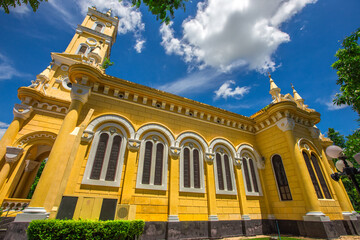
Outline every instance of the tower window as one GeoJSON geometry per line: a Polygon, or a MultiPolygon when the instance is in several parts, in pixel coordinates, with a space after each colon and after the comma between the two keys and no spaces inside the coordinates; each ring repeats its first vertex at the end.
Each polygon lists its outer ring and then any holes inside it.
{"type": "Polygon", "coordinates": [[[287,178],[283,164],[281,157],[278,155],[274,155],[272,158],[272,164],[275,177],[279,193],[280,199],[284,201],[288,200],[292,200],[292,196],[290,190],[287,178]]]}
{"type": "Polygon", "coordinates": [[[96,31],[101,32],[101,31],[103,27],[101,24],[97,24],[95,28],[96,31]]]}
{"type": "Polygon", "coordinates": [[[87,44],[81,43],[78,48],[76,52],[76,54],[86,55],[89,51],[90,48],[89,47],[87,44]]]}
{"type": "Polygon", "coordinates": [[[102,23],[97,21],[97,22],[94,23],[92,29],[98,32],[103,33],[105,28],[105,25],[102,23]]]}

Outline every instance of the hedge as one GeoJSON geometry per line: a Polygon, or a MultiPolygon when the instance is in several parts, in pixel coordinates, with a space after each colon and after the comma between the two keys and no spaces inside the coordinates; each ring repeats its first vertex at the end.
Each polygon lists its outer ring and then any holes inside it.
{"type": "Polygon", "coordinates": [[[109,239],[113,240],[118,239],[133,239],[142,235],[144,229],[145,223],[143,220],[136,220],[130,221],[124,220],[104,221],[82,220],[61,220],[54,219],[50,220],[35,220],[30,223],[27,230],[28,240],[61,240],[65,239],[72,240],[84,240],[88,239],[95,240],[104,240],[109,239]]]}

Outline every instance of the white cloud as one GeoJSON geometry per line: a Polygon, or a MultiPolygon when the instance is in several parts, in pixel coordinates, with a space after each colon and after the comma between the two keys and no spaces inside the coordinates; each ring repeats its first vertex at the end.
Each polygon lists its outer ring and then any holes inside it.
{"type": "Polygon", "coordinates": [[[11,79],[14,77],[25,77],[29,75],[20,72],[13,67],[12,64],[11,60],[9,59],[5,56],[0,53],[0,80],[6,80],[11,79]]]}
{"type": "Polygon", "coordinates": [[[137,39],[136,42],[135,47],[134,45],[135,50],[139,53],[141,53],[144,46],[145,40],[139,39],[137,39]]]}
{"type": "Polygon", "coordinates": [[[250,87],[245,87],[247,86],[242,87],[236,86],[236,88],[234,89],[230,87],[231,85],[235,84],[235,81],[231,80],[229,80],[222,84],[219,89],[214,92],[216,94],[215,99],[221,98],[227,99],[228,97],[232,97],[238,99],[242,98],[245,94],[249,93],[250,89],[250,87]]]}
{"type": "Polygon", "coordinates": [[[346,108],[347,107],[349,106],[347,105],[338,105],[334,104],[332,98],[330,100],[326,100],[318,98],[317,100],[316,98],[316,102],[320,103],[321,104],[326,106],[328,111],[334,111],[346,108]]]}
{"type": "Polygon", "coordinates": [[[1,139],[9,125],[9,124],[2,122],[0,122],[0,139],[1,139]]]}
{"type": "Polygon", "coordinates": [[[32,11],[29,6],[25,5],[27,4],[22,3],[21,5],[14,8],[12,6],[10,10],[9,9],[10,13],[13,13],[11,12],[21,15],[25,15],[31,12],[32,11]]]}
{"type": "Polygon", "coordinates": [[[207,90],[211,88],[221,73],[213,70],[209,70],[207,69],[190,74],[183,78],[181,78],[170,83],[160,86],[156,87],[161,90],[173,93],[174,94],[186,93],[190,93],[192,94],[202,92],[207,90]]]}
{"type": "Polygon", "coordinates": [[[195,17],[186,19],[182,24],[183,32],[183,36],[179,39],[174,37],[174,31],[171,27],[171,24],[167,25],[163,24],[160,29],[162,37],[162,42],[167,54],[175,54],[183,57],[185,62],[197,64],[201,69],[205,66],[211,66],[222,70],[227,71],[240,66],[246,66],[251,70],[256,70],[262,72],[269,70],[274,70],[276,65],[271,56],[277,49],[280,44],[290,41],[290,36],[286,33],[280,30],[281,24],[288,20],[308,4],[316,2],[318,0],[274,0],[270,1],[266,0],[229,0],[225,2],[222,0],[206,0],[205,2],[201,2],[197,4],[198,9],[195,17]]]}

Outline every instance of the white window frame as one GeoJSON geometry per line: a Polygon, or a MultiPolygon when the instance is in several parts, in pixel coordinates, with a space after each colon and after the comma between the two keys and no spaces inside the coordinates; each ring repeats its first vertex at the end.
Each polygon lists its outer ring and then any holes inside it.
{"type": "Polygon", "coordinates": [[[126,135],[127,136],[126,132],[120,125],[113,123],[106,123],[99,127],[94,135],[94,139],[92,143],[86,167],[82,181],[82,184],[90,185],[105,186],[116,187],[120,187],[121,177],[127,141],[126,135]],[[100,136],[103,133],[107,133],[111,137],[109,137],[104,158],[103,166],[101,172],[99,180],[91,179],[90,178],[91,173],[93,166],[98,145],[100,136]],[[118,135],[122,138],[121,142],[121,146],[119,150],[119,154],[115,176],[114,181],[107,181],[105,180],[107,168],[109,161],[110,155],[110,151],[112,146],[113,138],[118,135]],[[116,133],[112,133],[108,130],[102,130],[107,127],[111,127],[117,129],[116,133]]]}
{"type": "Polygon", "coordinates": [[[179,164],[180,164],[180,182],[179,180],[180,188],[180,192],[188,192],[201,193],[205,193],[204,174],[204,161],[202,148],[200,146],[197,142],[191,139],[188,139],[183,142],[181,146],[181,152],[179,164]],[[190,187],[184,187],[184,149],[187,148],[190,150],[190,187]],[[193,159],[193,155],[192,153],[195,148],[199,151],[199,165],[200,173],[199,171],[200,179],[200,188],[194,188],[194,178],[193,159]],[[190,146],[188,146],[192,144],[193,145],[192,149],[190,146]]]}
{"type": "Polygon", "coordinates": [[[103,33],[105,29],[105,24],[101,22],[97,21],[93,24],[92,29],[93,30],[95,30],[97,25],[99,24],[102,25],[102,28],[100,32],[103,33]]]}
{"type": "Polygon", "coordinates": [[[87,56],[90,51],[91,51],[91,47],[87,44],[83,43],[80,43],[75,53],[76,54],[80,54],[86,56],[87,56]],[[86,46],[87,48],[86,52],[84,54],[80,53],[79,52],[82,46],[86,46]]]}
{"type": "Polygon", "coordinates": [[[246,181],[245,172],[244,173],[245,170],[243,166],[241,168],[243,177],[243,181],[245,186],[245,191],[247,196],[262,196],[262,189],[260,180],[258,172],[258,167],[257,161],[253,153],[249,151],[243,149],[241,157],[241,161],[244,161],[244,158],[247,163],[248,168],[248,172],[250,179],[251,186],[253,190],[251,191],[248,190],[246,181]],[[249,159],[252,159],[254,167],[255,175],[256,176],[252,176],[251,170],[250,168],[249,159]],[[258,190],[260,191],[256,192],[254,191],[253,178],[255,178],[258,186],[258,190]]]}
{"type": "Polygon", "coordinates": [[[168,148],[168,142],[165,137],[161,134],[157,132],[150,132],[145,134],[142,138],[140,149],[138,169],[137,173],[136,188],[139,189],[162,190],[167,190],[167,181],[168,161],[168,157],[169,153],[168,148]],[[162,176],[162,185],[154,185],[155,174],[156,144],[160,141],[164,146],[162,176]],[[148,141],[152,142],[153,144],[152,156],[150,176],[150,184],[142,184],[143,169],[144,163],[145,146],[148,141]],[[156,141],[153,139],[157,139],[156,141]]]}
{"type": "Polygon", "coordinates": [[[231,195],[237,195],[237,189],[233,165],[233,156],[231,155],[229,150],[225,146],[221,145],[220,146],[216,146],[214,149],[214,174],[215,178],[216,194],[231,195]],[[223,165],[223,172],[224,186],[224,190],[220,190],[218,184],[217,166],[216,155],[218,153],[220,153],[221,157],[221,161],[223,165]],[[224,157],[225,152],[228,156],[229,160],[229,165],[231,177],[232,185],[233,185],[233,189],[232,191],[226,190],[227,188],[226,174],[225,170],[224,157]],[[221,149],[223,149],[223,152],[221,152],[221,149]]]}

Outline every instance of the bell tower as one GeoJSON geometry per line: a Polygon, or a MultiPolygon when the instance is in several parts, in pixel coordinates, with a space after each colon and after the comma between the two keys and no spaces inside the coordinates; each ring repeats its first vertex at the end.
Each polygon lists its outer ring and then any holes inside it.
{"type": "Polygon", "coordinates": [[[102,13],[96,10],[96,7],[88,8],[88,13],[81,25],[78,25],[76,32],[73,38],[64,53],[71,54],[81,55],[82,62],[87,62],[101,65],[103,62],[105,57],[109,58],[112,46],[116,39],[119,20],[118,17],[112,17],[111,10],[106,13],[102,13]]]}

